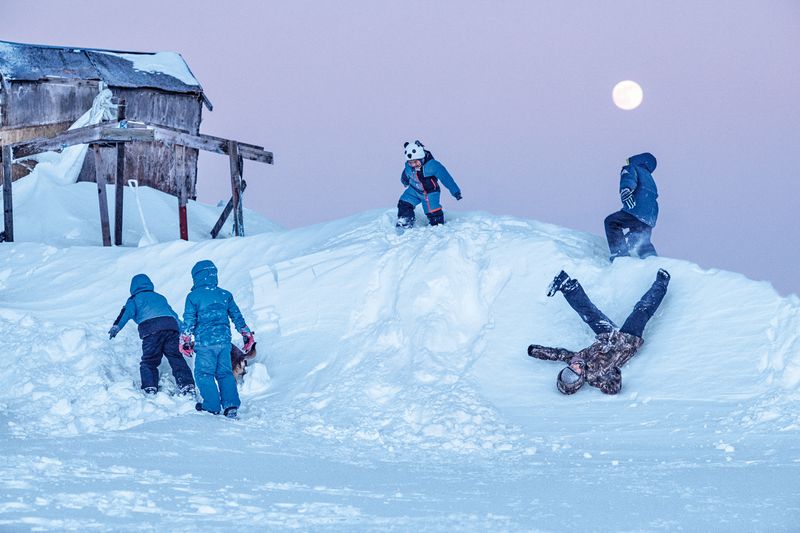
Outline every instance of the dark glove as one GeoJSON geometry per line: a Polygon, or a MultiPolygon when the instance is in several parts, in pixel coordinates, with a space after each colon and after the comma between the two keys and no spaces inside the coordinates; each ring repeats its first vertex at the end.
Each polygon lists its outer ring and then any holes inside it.
{"type": "Polygon", "coordinates": [[[633,196],[633,191],[628,188],[624,188],[620,193],[620,197],[622,201],[628,209],[632,209],[636,206],[633,196]]]}
{"type": "Polygon", "coordinates": [[[245,354],[249,353],[255,343],[254,337],[254,333],[246,330],[242,330],[241,332],[243,339],[244,344],[242,350],[245,354]]]}
{"type": "Polygon", "coordinates": [[[459,191],[454,194],[454,198],[458,201],[460,201],[462,198],[461,192],[459,191]]]}
{"type": "Polygon", "coordinates": [[[119,333],[120,329],[118,325],[113,325],[108,332],[109,335],[109,339],[112,339],[119,333]]]}

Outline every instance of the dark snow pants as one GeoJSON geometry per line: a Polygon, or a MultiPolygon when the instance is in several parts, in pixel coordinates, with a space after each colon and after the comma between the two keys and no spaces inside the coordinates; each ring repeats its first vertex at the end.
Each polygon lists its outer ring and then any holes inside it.
{"type": "Polygon", "coordinates": [[[627,256],[632,252],[640,258],[658,255],[651,241],[652,228],[629,213],[621,210],[606,217],[604,222],[608,245],[612,262],[616,257],[627,256]],[[628,233],[623,232],[627,229],[628,233]]]}
{"type": "MultiPolygon", "coordinates": [[[[602,333],[609,333],[616,328],[615,324],[593,304],[578,281],[572,278],[562,290],[565,298],[569,304],[581,317],[584,322],[598,335],[602,333]]],[[[657,279],[637,303],[619,331],[642,338],[644,328],[659,306],[667,291],[667,284],[657,279]]]]}
{"type": "Polygon", "coordinates": [[[159,376],[158,368],[164,355],[167,359],[179,390],[189,386],[194,386],[194,380],[190,369],[179,350],[179,332],[175,330],[160,330],[146,336],[142,340],[142,355],[140,366],[142,389],[150,387],[158,388],[159,376]]]}

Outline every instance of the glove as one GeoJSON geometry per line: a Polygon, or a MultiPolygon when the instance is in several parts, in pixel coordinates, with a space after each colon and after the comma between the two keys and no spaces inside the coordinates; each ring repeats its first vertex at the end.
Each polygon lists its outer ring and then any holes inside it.
{"type": "Polygon", "coordinates": [[[241,333],[243,338],[244,344],[242,351],[246,354],[249,353],[255,343],[254,337],[254,333],[246,330],[242,330],[241,333]]]}
{"type": "Polygon", "coordinates": [[[628,209],[632,209],[636,206],[633,196],[633,192],[630,188],[625,188],[620,191],[620,196],[622,201],[628,209]]]}
{"type": "Polygon", "coordinates": [[[194,343],[190,334],[182,334],[180,338],[179,346],[179,350],[182,355],[186,357],[192,357],[194,350],[194,343]]]}
{"type": "Polygon", "coordinates": [[[118,325],[113,325],[108,332],[109,338],[110,339],[112,339],[119,333],[120,329],[118,325]]]}
{"type": "Polygon", "coordinates": [[[460,201],[462,198],[461,192],[459,191],[454,194],[454,198],[458,201],[460,201]]]}

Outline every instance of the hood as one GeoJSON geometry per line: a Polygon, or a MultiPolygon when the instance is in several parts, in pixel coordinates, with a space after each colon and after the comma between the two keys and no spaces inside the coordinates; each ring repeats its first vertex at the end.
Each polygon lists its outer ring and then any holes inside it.
{"type": "Polygon", "coordinates": [[[148,276],[144,274],[137,274],[132,278],[130,286],[130,291],[131,297],[141,292],[152,291],[154,290],[154,286],[152,282],[148,276]]]}
{"type": "Polygon", "coordinates": [[[215,288],[218,282],[217,269],[213,262],[209,260],[202,260],[195,264],[191,272],[192,278],[194,283],[193,288],[215,288]]]}
{"type": "Polygon", "coordinates": [[[632,166],[642,166],[652,173],[656,169],[657,161],[655,157],[650,153],[644,153],[631,156],[628,160],[628,164],[632,166]]]}

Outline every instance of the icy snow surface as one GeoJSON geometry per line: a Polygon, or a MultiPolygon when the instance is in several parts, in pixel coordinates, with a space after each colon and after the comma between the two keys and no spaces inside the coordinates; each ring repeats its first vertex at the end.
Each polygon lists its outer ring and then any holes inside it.
{"type": "Polygon", "coordinates": [[[0,376],[0,531],[257,531],[293,528],[318,530],[685,531],[795,531],[800,517],[800,355],[800,301],[779,297],[769,284],[667,258],[607,260],[607,250],[599,237],[529,220],[478,213],[452,214],[444,227],[422,225],[398,237],[393,231],[393,210],[378,210],[311,227],[286,231],[248,211],[245,224],[253,236],[212,241],[205,238],[220,209],[191,203],[189,220],[192,242],[177,241],[176,199],[146,188],[140,190],[148,225],[162,243],[136,249],[142,232],[133,197],[126,191],[125,247],[101,248],[95,185],[32,184],[40,193],[35,203],[20,182],[16,205],[18,243],[1,245],[0,261],[0,351],[5,369],[0,376]],[[258,340],[259,354],[241,389],[243,404],[238,422],[195,412],[191,400],[175,396],[168,365],[162,364],[161,393],[146,399],[139,390],[140,341],[132,323],[110,342],[105,334],[127,297],[130,277],[144,271],[179,313],[191,284],[190,269],[201,258],[218,264],[221,285],[233,293],[258,340]],[[644,348],[623,370],[623,393],[611,398],[590,387],[566,398],[554,386],[559,364],[530,359],[525,350],[529,342],[579,349],[593,341],[591,332],[560,296],[545,298],[545,286],[561,268],[580,279],[595,304],[619,324],[651,282],[660,266],[673,274],[669,293],[646,330],[644,348]]]}

